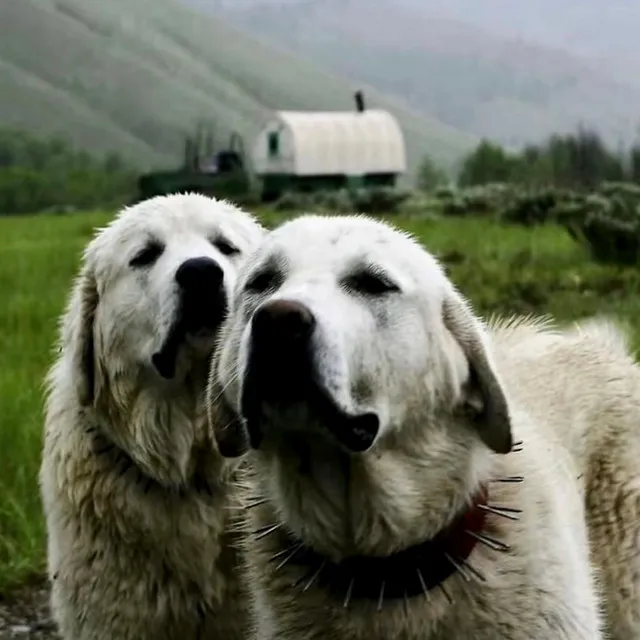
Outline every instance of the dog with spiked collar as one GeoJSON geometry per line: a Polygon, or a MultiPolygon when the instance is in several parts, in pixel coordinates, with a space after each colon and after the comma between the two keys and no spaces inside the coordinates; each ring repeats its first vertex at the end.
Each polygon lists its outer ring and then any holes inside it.
{"type": "MultiPolygon", "coordinates": [[[[597,518],[604,496],[588,479],[611,448],[611,423],[630,436],[640,378],[617,330],[604,321],[587,323],[577,329],[555,329],[545,320],[480,321],[433,257],[411,238],[381,222],[358,216],[325,217],[303,216],[271,232],[244,265],[211,372],[208,394],[215,438],[223,456],[247,455],[250,492],[245,513],[244,563],[252,596],[255,640],[389,640],[471,639],[476,640],[597,640],[604,637],[603,592],[611,585],[598,583],[591,558],[606,540],[597,518]]],[[[629,512],[608,511],[627,537],[639,528],[629,512]]],[[[630,551],[609,552],[618,570],[631,560],[630,551]]],[[[629,466],[617,490],[638,475],[629,466]]],[[[619,621],[611,617],[605,623],[612,630],[619,621]]]]}

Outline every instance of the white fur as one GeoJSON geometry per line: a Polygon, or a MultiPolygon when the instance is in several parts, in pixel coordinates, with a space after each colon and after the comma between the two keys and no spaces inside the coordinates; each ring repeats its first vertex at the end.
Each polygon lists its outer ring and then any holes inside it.
{"type": "Polygon", "coordinates": [[[271,232],[241,271],[230,316],[211,379],[212,387],[225,390],[225,402],[238,412],[254,311],[268,300],[286,299],[304,303],[317,319],[312,348],[322,384],[348,413],[375,412],[380,418],[381,429],[370,451],[357,455],[344,454],[326,435],[320,434],[307,406],[283,412],[270,408],[264,443],[249,455],[255,493],[268,499],[247,515],[251,531],[280,521],[302,541],[335,560],[353,554],[386,555],[427,539],[446,526],[482,483],[488,482],[490,503],[524,509],[519,523],[490,515],[487,534],[512,546],[508,554],[477,545],[469,561],[488,581],[467,583],[457,574],[445,581],[452,604],[436,589],[429,599],[414,596],[405,611],[402,602],[388,602],[378,614],[373,603],[353,602],[348,609],[318,587],[292,587],[302,571],[287,563],[277,571],[269,559],[287,544],[278,531],[245,544],[245,559],[254,602],[256,640],[304,640],[331,638],[358,640],[453,638],[483,640],[595,640],[603,637],[605,623],[615,640],[640,638],[638,508],[640,501],[640,374],[617,327],[597,319],[574,330],[554,329],[548,321],[529,319],[484,323],[477,319],[434,258],[407,235],[366,217],[302,217],[271,232]],[[378,296],[366,296],[350,288],[347,280],[364,262],[383,270],[401,290],[378,296]],[[246,284],[268,267],[277,271],[273,286],[262,294],[247,290],[246,284]],[[524,451],[501,454],[509,437],[524,441],[524,451]],[[493,483],[497,477],[525,475],[523,484],[493,483]],[[306,447],[305,471],[301,472],[300,449],[306,447]],[[478,376],[475,383],[468,379],[472,367],[478,376]]]}
{"type": "Polygon", "coordinates": [[[203,399],[210,356],[217,332],[186,336],[178,348],[176,376],[164,380],[152,366],[152,355],[161,348],[178,313],[179,296],[174,273],[189,258],[209,257],[222,267],[226,292],[233,290],[237,269],[244,255],[258,243],[264,231],[251,216],[226,202],[192,194],[152,198],[124,210],[109,226],[99,231],[85,250],[80,271],[61,322],[59,353],[48,377],[44,450],[40,478],[48,535],[48,564],[52,587],[52,610],[64,640],[195,640],[201,632],[212,638],[236,639],[244,636],[243,600],[233,574],[235,559],[228,528],[234,465],[224,464],[208,440],[203,399]],[[136,268],[129,263],[151,238],[165,247],[153,265],[136,268]],[[135,463],[124,469],[115,449],[100,446],[112,442],[135,463]],[[222,238],[241,252],[226,256],[215,246],[222,238]],[[198,473],[211,492],[196,492],[191,483],[198,473]]]}

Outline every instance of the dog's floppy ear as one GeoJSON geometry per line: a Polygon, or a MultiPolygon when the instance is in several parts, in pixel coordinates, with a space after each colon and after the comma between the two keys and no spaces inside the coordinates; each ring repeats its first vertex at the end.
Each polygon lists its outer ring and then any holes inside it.
{"type": "Polygon", "coordinates": [[[70,350],[78,398],[81,405],[86,406],[93,404],[95,389],[94,336],[94,322],[95,314],[98,303],[98,293],[94,273],[85,265],[81,271],[76,281],[69,305],[67,317],[68,326],[65,341],[70,350]]]}
{"type": "Polygon", "coordinates": [[[215,358],[211,368],[206,394],[207,413],[210,431],[220,453],[224,458],[233,458],[241,456],[249,450],[248,432],[240,417],[227,401],[222,388],[215,373],[215,358]]]}
{"type": "Polygon", "coordinates": [[[489,358],[480,325],[467,303],[453,287],[446,295],[443,304],[443,319],[446,326],[461,347],[468,361],[470,374],[464,393],[465,408],[472,419],[480,437],[485,444],[497,453],[506,454],[512,450],[511,419],[507,400],[501,384],[489,358]]]}

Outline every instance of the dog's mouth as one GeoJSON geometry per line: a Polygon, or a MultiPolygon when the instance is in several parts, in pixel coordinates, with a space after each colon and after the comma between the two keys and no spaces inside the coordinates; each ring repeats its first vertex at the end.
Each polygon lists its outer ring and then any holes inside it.
{"type": "Polygon", "coordinates": [[[199,300],[183,295],[176,319],[169,331],[160,349],[152,355],[152,364],[160,376],[169,380],[175,377],[180,350],[185,344],[189,343],[205,357],[212,351],[217,332],[227,313],[227,301],[223,292],[218,295],[211,297],[205,296],[199,300]]]}
{"type": "Polygon", "coordinates": [[[253,347],[242,386],[241,403],[241,413],[247,428],[251,447],[259,450],[265,438],[270,436],[285,437],[290,433],[312,430],[326,435],[349,453],[362,453],[373,445],[379,430],[379,418],[374,412],[352,413],[345,410],[319,380],[311,359],[297,352],[266,356],[253,347]]]}

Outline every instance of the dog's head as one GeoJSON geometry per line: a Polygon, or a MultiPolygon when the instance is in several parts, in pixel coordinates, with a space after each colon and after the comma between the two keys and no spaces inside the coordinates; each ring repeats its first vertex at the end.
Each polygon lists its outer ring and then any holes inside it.
{"type": "MultiPolygon", "coordinates": [[[[204,389],[209,360],[220,325],[227,312],[229,294],[234,288],[237,269],[246,252],[254,247],[263,234],[261,226],[249,215],[229,203],[194,194],[155,197],[123,210],[111,224],[99,232],[86,248],[82,265],[63,320],[62,335],[62,358],[71,369],[64,377],[74,381],[79,405],[106,412],[111,423],[120,419],[130,423],[133,430],[140,427],[134,413],[149,415],[157,422],[157,431],[168,429],[160,400],[171,399],[187,404],[183,392],[188,385],[193,396],[204,389]]],[[[113,434],[123,447],[127,435],[113,434]]],[[[148,434],[151,441],[160,434],[148,434]]],[[[176,405],[176,413],[185,408],[176,405]]],[[[187,438],[186,434],[172,435],[187,438]]]]}
{"type": "Polygon", "coordinates": [[[365,502],[372,497],[350,495],[359,477],[367,475],[371,495],[371,465],[376,465],[377,492],[399,492],[401,509],[417,514],[428,482],[433,490],[442,489],[444,501],[452,502],[451,492],[469,483],[470,459],[476,451],[506,453],[512,446],[508,404],[486,348],[484,329],[444,273],[437,261],[410,237],[383,224],[363,217],[329,217],[303,216],[270,233],[242,270],[211,385],[216,398],[221,394],[242,419],[217,433],[221,451],[236,455],[249,446],[256,451],[257,469],[265,469],[265,486],[276,498],[280,510],[294,530],[310,532],[310,518],[325,522],[317,541],[344,534],[345,525],[362,511],[353,501],[365,502]]]}

